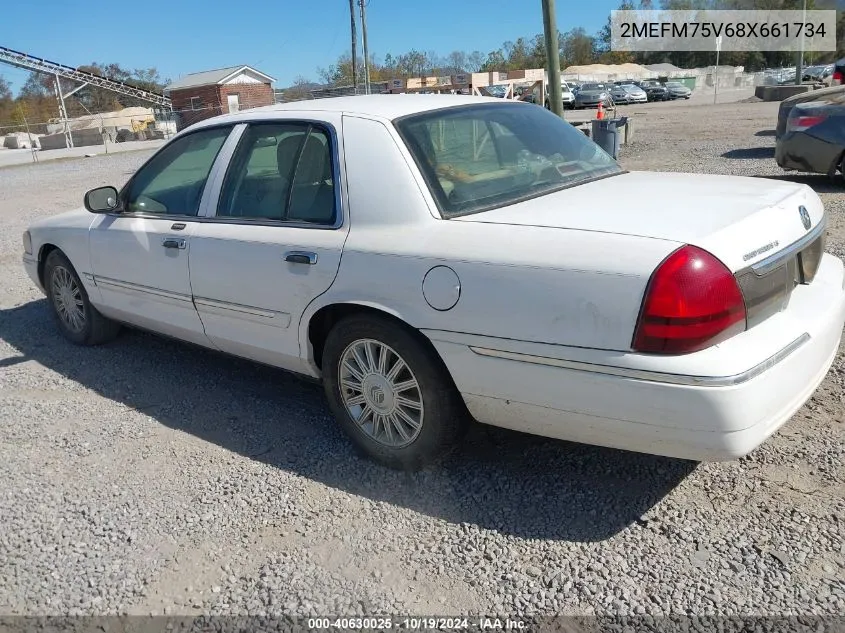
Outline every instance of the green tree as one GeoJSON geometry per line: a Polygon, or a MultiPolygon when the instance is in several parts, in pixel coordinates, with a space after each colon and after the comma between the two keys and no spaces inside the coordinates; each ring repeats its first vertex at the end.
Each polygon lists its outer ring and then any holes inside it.
{"type": "Polygon", "coordinates": [[[563,67],[575,65],[584,65],[593,63],[595,60],[595,41],[593,37],[587,34],[585,30],[581,27],[577,27],[563,34],[561,42],[562,62],[563,67]]]}

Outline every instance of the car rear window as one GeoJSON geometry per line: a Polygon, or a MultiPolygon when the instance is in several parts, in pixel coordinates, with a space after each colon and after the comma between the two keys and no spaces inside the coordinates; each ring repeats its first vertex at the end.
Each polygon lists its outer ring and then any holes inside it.
{"type": "Polygon", "coordinates": [[[440,109],[397,119],[394,123],[422,172],[443,216],[450,217],[478,212],[511,204],[597,179],[615,175],[624,171],[613,158],[572,125],[545,109],[523,103],[505,103],[464,106],[440,109]]]}

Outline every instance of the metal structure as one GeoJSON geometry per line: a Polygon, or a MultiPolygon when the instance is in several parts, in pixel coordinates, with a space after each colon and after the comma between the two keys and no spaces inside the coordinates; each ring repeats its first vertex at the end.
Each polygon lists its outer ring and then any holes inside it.
{"type": "Polygon", "coordinates": [[[362,37],[364,61],[365,89],[365,94],[371,94],[369,66],[369,57],[368,48],[367,29],[365,7],[367,0],[360,0],[360,10],[362,33],[362,37]]]}
{"type": "Polygon", "coordinates": [[[351,44],[352,82],[355,89],[355,94],[357,94],[357,31],[355,21],[355,0],[349,0],[350,19],[351,29],[351,44]]]}
{"type": "Polygon", "coordinates": [[[0,46],[0,62],[35,72],[52,75],[55,83],[55,91],[60,117],[64,125],[64,133],[68,147],[73,147],[72,135],[68,125],[68,118],[65,103],[65,99],[88,85],[94,86],[151,103],[162,108],[172,109],[170,98],[162,94],[138,88],[122,82],[113,80],[71,67],[0,46]],[[60,83],[60,78],[76,82],[80,84],[70,92],[63,93],[60,83]]]}
{"type": "Polygon", "coordinates": [[[547,57],[546,73],[547,73],[550,110],[559,116],[563,117],[563,110],[559,53],[555,0],[542,0],[542,9],[544,25],[544,33],[547,57]]]}

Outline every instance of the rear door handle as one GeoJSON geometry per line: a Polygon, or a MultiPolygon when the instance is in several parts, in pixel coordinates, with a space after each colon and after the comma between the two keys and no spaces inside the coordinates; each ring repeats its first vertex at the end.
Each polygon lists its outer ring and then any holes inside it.
{"type": "Polygon", "coordinates": [[[317,254],[313,252],[301,251],[290,251],[285,254],[285,261],[287,262],[312,265],[316,264],[318,259],[317,254]]]}
{"type": "Polygon", "coordinates": [[[163,238],[162,244],[164,248],[175,249],[186,249],[186,240],[181,238],[163,238]]]}

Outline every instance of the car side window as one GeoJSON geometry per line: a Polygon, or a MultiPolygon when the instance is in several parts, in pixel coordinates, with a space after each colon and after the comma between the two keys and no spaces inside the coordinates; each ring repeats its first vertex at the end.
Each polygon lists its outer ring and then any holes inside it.
{"type": "Polygon", "coordinates": [[[323,129],[307,123],[286,122],[251,124],[240,141],[224,180],[217,211],[217,217],[256,220],[302,222],[324,225],[333,225],[336,216],[331,139],[323,129]]]}
{"type": "Polygon", "coordinates": [[[137,172],[130,183],[125,202],[126,212],[192,216],[197,215],[204,186],[216,158],[232,128],[228,126],[202,130],[189,134],[170,143],[137,172]]]}

